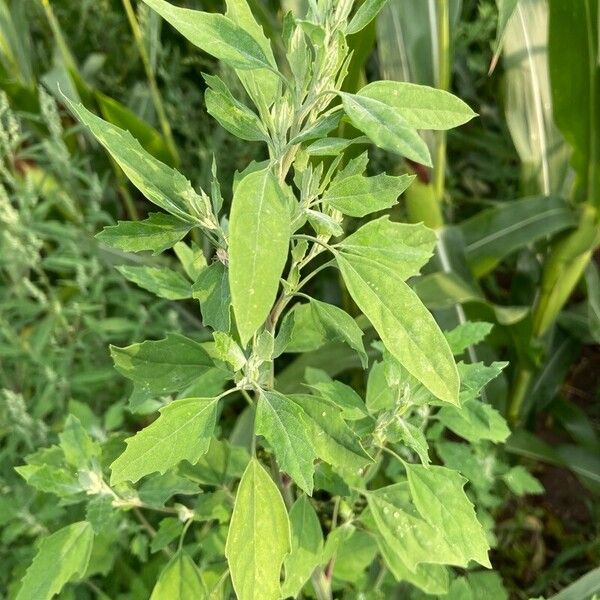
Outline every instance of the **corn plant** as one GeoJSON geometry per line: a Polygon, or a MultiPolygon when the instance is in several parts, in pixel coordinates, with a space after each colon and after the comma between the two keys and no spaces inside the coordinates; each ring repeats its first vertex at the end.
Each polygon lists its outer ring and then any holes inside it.
{"type": "Polygon", "coordinates": [[[173,250],[181,266],[173,269],[168,261],[119,267],[122,276],[168,300],[198,301],[203,322],[197,330],[110,349],[116,369],[133,383],[128,409],[141,420],[136,435],[99,435],[70,415],[56,445],[35,452],[18,471],[32,485],[72,506],[73,521],[44,538],[18,589],[17,600],[50,598],[71,581],[81,580],[98,595],[128,592],[153,599],[202,598],[276,599],[306,595],[322,599],[366,593],[380,599],[415,592],[507,598],[498,575],[488,569],[498,485],[520,494],[539,491],[539,485],[522,467],[509,468],[492,449],[510,434],[502,415],[479,399],[482,390],[506,365],[456,361],[491,331],[487,323],[466,323],[444,334],[410,286],[436,246],[436,234],[424,225],[394,222],[385,214],[412,183],[412,176],[367,175],[369,152],[347,159],[348,148],[370,144],[427,166],[432,162],[419,130],[445,131],[475,117],[466,103],[444,91],[408,83],[374,81],[353,94],[341,91],[350,58],[346,38],[371,23],[385,2],[368,0],[355,9],[352,1],[311,0],[303,19],[287,15],[282,26],[286,59],[276,63],[271,46],[244,0],[228,0],[226,15],[178,8],[162,0],[143,1],[189,40],[236,72],[247,98],[236,97],[218,75],[206,75],[206,110],[229,132],[248,143],[263,144],[268,157],[236,174],[231,199],[223,197],[216,167],[209,191],[195,190],[183,174],[147,153],[132,135],[64,97],[71,112],[107,150],[133,184],[160,210],[141,221],[127,221],[105,228],[98,239],[119,251],[159,254],[173,250]],[[139,562],[139,574],[119,575],[113,549],[129,549],[139,562]],[[337,269],[340,284],[331,298],[317,297],[324,270],[337,269]],[[337,137],[334,132],[344,120],[361,134],[351,139],[337,137]],[[355,305],[344,310],[332,302],[346,293],[355,305]]]}

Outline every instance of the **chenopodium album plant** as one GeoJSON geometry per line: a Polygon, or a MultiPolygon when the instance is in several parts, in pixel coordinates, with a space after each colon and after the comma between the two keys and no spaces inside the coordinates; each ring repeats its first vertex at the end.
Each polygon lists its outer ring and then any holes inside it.
{"type": "Polygon", "coordinates": [[[142,193],[162,210],[139,222],[121,222],[98,235],[103,242],[123,251],[160,253],[173,247],[184,273],[161,266],[122,266],[123,276],[167,299],[199,299],[204,328],[194,339],[179,334],[111,350],[116,369],[133,382],[130,411],[160,416],[124,442],[86,431],[75,417],[68,417],[58,445],[34,454],[19,472],[34,485],[47,480],[40,470],[54,468],[61,478],[53,490],[67,504],[87,501],[86,518],[45,537],[22,581],[18,600],[51,598],[69,581],[98,575],[89,563],[97,541],[108,533],[118,537],[118,516],[135,512],[157,548],[171,557],[159,567],[151,599],[238,597],[265,600],[299,596],[329,598],[340,589],[391,598],[401,581],[430,594],[460,593],[466,597],[506,597],[496,574],[476,567],[488,567],[495,485],[502,481],[517,493],[535,491],[536,483],[522,468],[510,469],[495,459],[490,444],[503,441],[509,433],[502,416],[479,398],[482,389],[505,365],[455,362],[455,358],[483,339],[491,326],[469,322],[444,335],[408,283],[429,260],[437,238],[426,226],[393,222],[386,216],[363,219],[392,207],[411,182],[411,176],[367,175],[368,153],[347,160],[344,151],[352,145],[371,143],[424,165],[432,163],[418,130],[452,128],[475,116],[461,100],[434,88],[389,81],[372,82],[355,94],[340,91],[351,58],[345,38],[367,25],[385,2],[368,0],[353,12],[352,0],[313,0],[304,19],[284,18],[283,37],[287,53],[281,69],[244,0],[228,0],[226,16],[178,8],[162,0],[143,0],[189,40],[234,69],[256,110],[234,97],[220,78],[207,75],[206,108],[225,129],[245,141],[267,144],[269,160],[251,164],[236,177],[228,216],[216,176],[209,193],[195,191],[183,175],[148,155],[131,135],[67,100],[72,112],[93,134],[142,193]],[[354,388],[332,378],[341,367],[297,368],[294,354],[323,347],[339,353],[343,344],[369,369],[364,400],[354,388]],[[319,272],[337,267],[346,290],[364,316],[356,319],[339,307],[306,294],[319,272]],[[364,135],[351,140],[328,136],[345,119],[364,135]],[[140,511],[166,513],[156,532],[140,511]],[[472,477],[467,496],[460,471],[472,477]],[[470,570],[458,577],[451,566],[470,570]],[[286,364],[285,378],[275,365],[286,364]],[[371,341],[365,350],[363,331],[371,341]]]}

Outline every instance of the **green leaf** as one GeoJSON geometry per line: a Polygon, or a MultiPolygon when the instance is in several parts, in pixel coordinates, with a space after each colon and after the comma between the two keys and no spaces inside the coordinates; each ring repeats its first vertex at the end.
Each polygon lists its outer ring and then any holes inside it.
{"type": "Polygon", "coordinates": [[[461,383],[460,398],[461,404],[478,397],[488,383],[497,377],[508,364],[507,362],[495,362],[490,365],[486,365],[482,363],[464,363],[460,361],[457,366],[461,383]]]}
{"type": "Polygon", "coordinates": [[[183,530],[183,522],[177,517],[166,517],[160,521],[156,534],[151,540],[150,549],[153,554],[167,547],[174,540],[180,536],[183,530]]]}
{"type": "Polygon", "coordinates": [[[183,221],[197,226],[202,220],[190,214],[189,203],[199,198],[186,178],[176,170],[163,164],[143,149],[139,143],[130,133],[111,124],[96,116],[81,105],[77,105],[65,98],[64,100],[78,119],[86,125],[101,145],[105,148],[135,186],[153,203],[183,221]]]}
{"type": "Polygon", "coordinates": [[[86,467],[92,466],[94,460],[100,456],[101,452],[99,444],[93,440],[81,424],[78,418],[73,415],[68,415],[63,431],[59,434],[60,442],[60,446],[63,451],[67,463],[78,469],[82,469],[86,467]]]}
{"type": "Polygon", "coordinates": [[[289,520],[281,494],[268,474],[254,457],[249,463],[243,475],[238,488],[234,509],[228,533],[225,551],[235,592],[239,600],[277,600],[281,599],[280,575],[283,562],[291,547],[289,520]]]}
{"type": "Polygon", "coordinates": [[[337,253],[336,258],[349,292],[354,300],[373,325],[390,353],[417,379],[439,399],[454,404],[458,404],[459,379],[455,363],[445,338],[433,318],[414,293],[396,272],[374,260],[362,256],[337,253]]]}
{"type": "Polygon", "coordinates": [[[171,247],[186,236],[191,228],[190,224],[172,216],[161,213],[150,213],[149,217],[142,221],[119,221],[117,225],[106,227],[99,233],[95,237],[105,244],[123,251],[130,252],[150,251],[156,255],[171,247]]]}
{"type": "Polygon", "coordinates": [[[202,249],[193,241],[189,246],[186,242],[180,241],[175,244],[173,248],[174,251],[187,276],[192,280],[196,280],[204,269],[207,268],[207,263],[202,249]]]}
{"type": "Polygon", "coordinates": [[[205,74],[204,77],[209,87],[204,94],[208,113],[216,119],[222,127],[240,139],[251,141],[268,141],[269,139],[257,115],[242,103],[235,99],[225,84],[219,77],[205,74]]]}
{"type": "Polygon", "coordinates": [[[459,126],[472,119],[476,114],[463,101],[452,94],[443,90],[432,87],[399,81],[376,81],[365,86],[358,92],[359,96],[372,99],[382,103],[395,110],[402,118],[407,126],[415,129],[438,130],[445,130],[459,126]]]}
{"type": "Polygon", "coordinates": [[[440,531],[452,548],[460,555],[464,566],[472,559],[486,567],[491,567],[488,556],[488,545],[483,527],[477,520],[473,506],[465,494],[463,487],[467,480],[457,472],[440,466],[424,467],[420,465],[405,464],[412,499],[421,516],[433,527],[440,531]]]}
{"type": "Polygon", "coordinates": [[[593,600],[594,596],[600,591],[600,567],[593,569],[562,590],[557,594],[550,597],[549,600],[580,600],[584,598],[590,598],[593,600]]]}
{"type": "Polygon", "coordinates": [[[428,445],[424,431],[407,420],[399,417],[393,421],[393,425],[394,439],[398,439],[399,441],[418,455],[422,464],[426,466],[430,463],[428,452],[428,445]]]}
{"type": "Polygon", "coordinates": [[[345,93],[340,93],[345,111],[353,125],[368,136],[376,145],[383,149],[398,154],[423,165],[432,166],[431,158],[426,144],[415,129],[401,116],[397,110],[378,100],[362,96],[345,93]]]}
{"type": "Polygon", "coordinates": [[[233,197],[230,219],[229,234],[230,239],[229,254],[229,279],[233,308],[242,344],[245,346],[254,333],[265,321],[274,303],[281,275],[287,258],[290,235],[290,215],[287,207],[285,192],[269,169],[249,173],[238,184],[233,197]]]}
{"type": "Polygon", "coordinates": [[[64,527],[41,541],[36,555],[23,578],[16,600],[49,600],[59,593],[67,582],[84,577],[90,558],[93,541],[93,531],[91,525],[86,522],[78,522],[64,527]]]}
{"type": "Polygon", "coordinates": [[[238,371],[246,364],[247,360],[242,350],[231,336],[223,332],[214,332],[213,335],[215,342],[214,350],[216,358],[229,364],[234,371],[238,371]]]}
{"type": "Polygon", "coordinates": [[[496,0],[498,7],[498,20],[496,36],[494,43],[494,52],[489,70],[489,75],[493,72],[500,56],[502,52],[502,47],[508,24],[514,12],[519,0],[496,0]]]}
{"type": "Polygon", "coordinates": [[[213,365],[211,358],[199,343],[178,334],[168,334],[165,339],[156,341],[147,341],[122,348],[111,346],[110,349],[115,367],[121,374],[134,382],[138,392],[150,397],[154,395],[162,395],[181,390],[188,386],[213,365]]]}
{"type": "Polygon", "coordinates": [[[505,420],[497,410],[479,400],[472,399],[462,403],[461,408],[444,407],[437,413],[437,417],[441,423],[456,434],[473,443],[483,440],[489,440],[497,443],[505,441],[510,436],[510,431],[505,420]]]}
{"type": "Polygon", "coordinates": [[[147,290],[162,298],[173,300],[187,299],[192,297],[191,284],[179,273],[170,269],[146,266],[134,266],[125,265],[116,267],[119,272],[126,278],[142,288],[147,290]]]}
{"type": "Polygon", "coordinates": [[[416,572],[417,566],[424,563],[463,565],[463,556],[444,539],[440,529],[421,519],[409,501],[408,489],[405,483],[385,487],[367,494],[368,505],[375,522],[378,531],[386,543],[391,555],[396,557],[411,572],[416,572]]]}
{"type": "Polygon", "coordinates": [[[329,137],[316,140],[305,149],[307,153],[312,156],[336,156],[340,154],[349,147],[355,144],[369,144],[370,142],[369,138],[365,136],[362,136],[352,139],[329,137]]]}
{"type": "Polygon", "coordinates": [[[168,598],[170,600],[199,600],[207,597],[207,590],[198,567],[189,555],[183,550],[178,550],[162,571],[154,587],[150,600],[164,600],[168,598]]]}
{"type": "Polygon", "coordinates": [[[333,578],[340,581],[354,583],[360,585],[365,579],[365,572],[371,565],[374,561],[378,552],[377,542],[371,534],[361,530],[356,529],[349,538],[340,545],[335,555],[335,560],[333,566],[333,578]]]}
{"type": "Polygon", "coordinates": [[[515,466],[502,475],[502,479],[513,493],[519,496],[523,496],[529,494],[544,494],[544,488],[541,483],[522,466],[515,466]]]}
{"type": "Polygon", "coordinates": [[[127,481],[134,483],[144,476],[154,472],[165,473],[168,469],[177,465],[180,461],[185,460],[193,464],[207,451],[215,428],[219,398],[188,398],[173,401],[161,409],[159,418],[150,425],[126,440],[127,448],[112,464],[111,485],[127,481]]]}
{"type": "Polygon", "coordinates": [[[308,420],[303,410],[294,402],[278,392],[262,390],[260,394],[256,409],[255,434],[264,436],[272,448],[280,468],[291,476],[294,480],[307,494],[312,495],[313,487],[314,462],[316,454],[311,437],[308,420]]]}
{"type": "Polygon", "coordinates": [[[199,300],[202,314],[203,324],[219,331],[229,332],[230,328],[230,314],[231,296],[229,286],[228,272],[224,265],[219,261],[215,261],[202,271],[192,287],[192,294],[195,299],[199,300]]]}
{"type": "Polygon", "coordinates": [[[324,203],[333,207],[345,214],[355,217],[363,217],[368,214],[389,208],[395,204],[400,194],[406,190],[413,180],[415,176],[405,175],[397,177],[383,174],[371,177],[365,177],[361,174],[334,181],[322,197],[324,203]]]}
{"type": "Polygon", "coordinates": [[[385,216],[378,219],[371,221],[343,240],[337,247],[345,252],[366,257],[385,265],[396,272],[398,276],[405,280],[419,273],[420,269],[428,262],[432,255],[437,239],[435,232],[421,224],[409,224],[392,222],[385,216]]]}
{"type": "Polygon", "coordinates": [[[588,319],[589,329],[593,339],[600,344],[600,271],[594,262],[590,262],[586,268],[585,275],[587,290],[588,319]]]}
{"type": "Polygon", "coordinates": [[[289,516],[291,529],[291,550],[284,562],[285,576],[282,592],[283,597],[296,597],[304,585],[310,578],[315,568],[320,564],[323,550],[323,535],[318,517],[311,503],[306,495],[301,495],[292,506],[289,516]]]}
{"type": "Polygon", "coordinates": [[[465,242],[467,259],[476,276],[486,275],[505,258],[521,248],[529,247],[538,240],[542,240],[563,230],[574,226],[577,222],[576,215],[561,198],[552,196],[548,197],[538,197],[506,202],[496,207],[485,210],[462,222],[459,227],[465,242]]]}
{"type": "Polygon", "coordinates": [[[159,14],[193,44],[220,60],[238,69],[270,68],[271,65],[259,43],[244,29],[236,24],[224,15],[204,12],[177,7],[163,0],[144,0],[144,2],[159,14]]]}
{"type": "Polygon", "coordinates": [[[346,33],[351,35],[357,33],[366,27],[379,13],[388,0],[365,0],[365,1],[356,12],[349,24],[346,30],[346,33]]]}
{"type": "Polygon", "coordinates": [[[468,321],[459,325],[452,330],[444,333],[444,334],[452,352],[455,356],[460,355],[470,346],[475,346],[485,339],[492,329],[494,324],[483,322],[476,322],[468,321]]]}
{"type": "Polygon", "coordinates": [[[345,342],[359,354],[363,368],[367,368],[368,360],[362,339],[363,332],[352,317],[347,313],[336,306],[312,299],[311,298],[310,305],[315,320],[322,329],[324,335],[327,340],[339,340],[345,342]]]}

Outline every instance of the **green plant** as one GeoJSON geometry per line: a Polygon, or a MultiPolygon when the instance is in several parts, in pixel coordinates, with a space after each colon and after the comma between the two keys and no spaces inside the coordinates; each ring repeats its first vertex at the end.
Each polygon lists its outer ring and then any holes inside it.
{"type": "Polygon", "coordinates": [[[353,11],[353,1],[311,0],[305,19],[285,18],[282,36],[287,55],[280,69],[245,0],[228,0],[226,15],[180,9],[161,0],[143,0],[192,42],[234,70],[256,110],[236,98],[218,75],[205,75],[207,111],[228,131],[245,141],[266,144],[269,158],[236,174],[228,215],[215,167],[209,193],[195,190],[183,175],[146,152],[132,135],[66,98],[65,102],[142,193],[164,212],[105,228],[98,239],[119,251],[162,253],[172,248],[181,266],[173,269],[168,261],[120,266],[121,275],[164,299],[200,302],[203,326],[185,336],[178,333],[110,350],[116,369],[134,383],[128,409],[142,420],[134,436],[88,427],[73,414],[67,418],[57,444],[34,452],[17,471],[33,486],[71,506],[72,521],[43,539],[16,595],[18,600],[51,598],[70,581],[81,580],[99,596],[168,598],[227,597],[273,599],[303,594],[323,599],[342,594],[387,598],[406,593],[507,598],[498,574],[477,569],[491,566],[488,557],[500,488],[519,494],[540,492],[539,483],[520,467],[510,469],[492,447],[510,433],[500,413],[479,398],[483,389],[506,365],[458,361],[492,329],[487,323],[465,323],[445,335],[409,285],[432,255],[437,235],[422,224],[406,224],[372,216],[391,208],[412,182],[412,176],[366,175],[368,153],[347,159],[347,148],[371,143],[421,164],[432,164],[418,129],[447,130],[474,117],[467,105],[447,92],[413,84],[375,81],[354,94],[340,91],[350,59],[346,38],[375,18],[384,1],[368,0],[353,11]],[[114,562],[114,548],[138,558],[138,574],[114,562]],[[350,139],[330,135],[344,119],[363,134],[350,139]],[[327,287],[320,274],[334,266],[340,272],[339,285],[327,287]],[[347,310],[315,297],[325,289],[329,300],[341,298],[347,310]]]}

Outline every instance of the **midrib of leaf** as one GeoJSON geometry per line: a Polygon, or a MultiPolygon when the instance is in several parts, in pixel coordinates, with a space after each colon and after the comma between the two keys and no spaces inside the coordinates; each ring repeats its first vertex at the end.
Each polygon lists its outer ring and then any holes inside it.
{"type": "Polygon", "coordinates": [[[254,245],[253,259],[252,263],[251,284],[250,288],[254,294],[256,292],[255,288],[256,276],[256,264],[260,239],[261,225],[261,219],[260,217],[265,198],[266,183],[269,175],[265,174],[263,178],[263,183],[260,197],[260,201],[256,211],[257,217],[257,226],[255,234],[254,245]]]}
{"type": "Polygon", "coordinates": [[[539,81],[532,49],[532,45],[523,14],[520,2],[518,0],[516,8],[523,33],[526,48],[528,65],[531,75],[531,82],[534,99],[534,110],[536,117],[537,125],[539,132],[539,139],[542,151],[541,154],[542,178],[543,182],[543,192],[546,196],[550,194],[550,182],[549,173],[547,139],[545,126],[543,116],[543,104],[539,81]]]}
{"type": "MultiPolygon", "coordinates": [[[[354,268],[348,259],[345,259],[347,264],[356,274],[357,278],[364,282],[364,286],[375,301],[379,303],[384,310],[392,317],[393,321],[397,323],[398,327],[403,331],[405,336],[410,338],[406,329],[393,313],[381,297],[377,296],[370,286],[354,268]]],[[[427,363],[431,366],[432,370],[442,382],[445,382],[445,377],[437,371],[434,364],[430,359],[428,355],[422,352],[420,348],[417,347],[419,354],[424,357],[427,363]]],[[[366,257],[361,257],[365,260],[371,263],[381,270],[382,266],[374,261],[366,257]]],[[[408,285],[403,282],[402,281],[403,285],[408,285]]]]}
{"type": "Polygon", "coordinates": [[[472,251],[511,233],[538,221],[543,221],[555,214],[559,214],[564,211],[564,207],[558,207],[548,211],[535,215],[508,226],[500,230],[478,240],[469,245],[465,246],[467,251],[472,251]]]}

